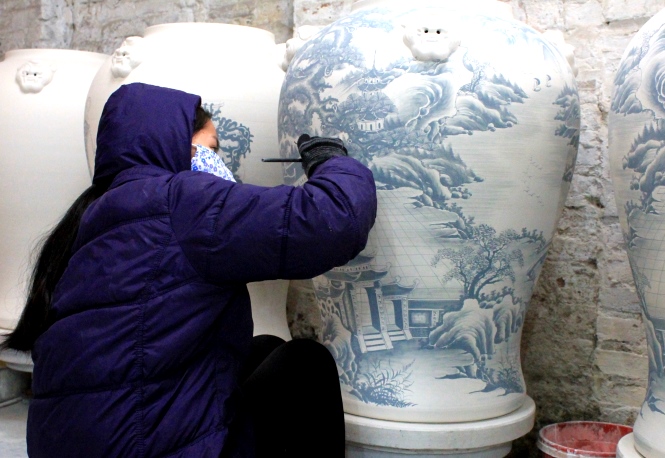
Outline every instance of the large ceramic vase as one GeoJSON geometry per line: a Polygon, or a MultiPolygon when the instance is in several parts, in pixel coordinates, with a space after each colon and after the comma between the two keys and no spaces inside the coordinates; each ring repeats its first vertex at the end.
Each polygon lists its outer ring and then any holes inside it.
{"type": "Polygon", "coordinates": [[[647,395],[634,426],[634,440],[636,449],[646,457],[665,458],[665,373],[664,369],[665,329],[665,9],[647,22],[631,41],[624,54],[614,81],[615,85],[609,118],[609,148],[612,178],[620,221],[637,292],[641,303],[648,344],[649,366],[647,395]]]}
{"type": "Polygon", "coordinates": [[[95,53],[69,50],[43,49],[9,50],[0,64],[0,187],[2,197],[0,207],[0,335],[15,327],[25,304],[28,280],[33,266],[33,256],[42,237],[62,216],[78,195],[90,185],[84,146],[84,107],[90,83],[107,56],[95,53]]]}
{"type": "MultiPolygon", "coordinates": [[[[279,92],[285,74],[280,67],[283,51],[274,43],[274,34],[261,29],[227,24],[209,23],[179,23],[151,26],[146,29],[143,37],[128,37],[101,68],[91,85],[86,112],[86,147],[91,171],[93,167],[97,126],[104,105],[110,94],[123,84],[139,82],[177,89],[200,95],[204,107],[211,111],[220,141],[220,154],[238,182],[270,186],[283,184],[282,167],[278,164],[261,162],[261,158],[278,156],[278,146],[276,121],[279,92]]],[[[290,340],[286,316],[286,297],[289,282],[282,280],[249,284],[256,334],[273,334],[290,340]]]]}
{"type": "MultiPolygon", "coordinates": [[[[379,206],[377,219],[366,248],[355,260],[313,279],[323,321],[323,342],[336,358],[346,413],[381,420],[428,423],[467,422],[502,416],[520,408],[528,398],[520,364],[520,339],[525,313],[554,232],[571,179],[579,137],[579,102],[573,72],[562,51],[538,32],[504,14],[504,4],[488,1],[372,1],[356,2],[350,15],[319,31],[299,48],[289,66],[280,97],[279,125],[282,157],[297,157],[294,141],[301,133],[342,138],[351,156],[370,167],[376,180],[379,206]]],[[[299,184],[307,180],[297,163],[285,169],[289,183],[299,184]]]]}

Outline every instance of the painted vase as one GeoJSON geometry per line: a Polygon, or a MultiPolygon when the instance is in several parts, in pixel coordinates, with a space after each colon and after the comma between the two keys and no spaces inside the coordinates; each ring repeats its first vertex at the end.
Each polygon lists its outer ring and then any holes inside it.
{"type": "MultiPolygon", "coordinates": [[[[146,29],[143,37],[128,37],[100,69],[91,86],[86,111],[86,145],[89,167],[93,170],[97,127],[104,105],[110,94],[123,84],[139,82],[177,89],[201,95],[203,107],[212,112],[220,143],[220,155],[238,182],[269,186],[283,184],[282,168],[279,164],[263,163],[260,159],[278,156],[277,111],[280,88],[285,74],[280,66],[284,50],[274,43],[274,34],[262,29],[228,24],[210,23],[177,23],[151,26],[146,29]]],[[[271,334],[290,339],[286,316],[286,298],[289,283],[285,279],[249,284],[255,330],[255,334],[271,334]]]]}
{"type": "Polygon", "coordinates": [[[642,309],[648,345],[649,367],[647,395],[634,426],[635,448],[646,457],[665,458],[665,441],[663,437],[665,426],[665,248],[663,243],[665,239],[665,9],[646,23],[632,39],[624,53],[614,81],[614,89],[609,116],[609,152],[612,177],[620,222],[636,288],[642,309]]]}
{"type": "MultiPolygon", "coordinates": [[[[579,138],[580,109],[574,74],[560,47],[506,13],[505,4],[493,1],[446,2],[373,0],[356,2],[350,15],[321,30],[296,50],[282,87],[279,111],[281,156],[296,157],[295,141],[301,133],[342,138],[352,156],[372,169],[377,185],[378,217],[366,248],[355,260],[313,279],[323,323],[322,339],[336,359],[346,413],[364,417],[405,422],[465,422],[497,417],[519,409],[527,397],[520,364],[520,339],[526,309],[556,227],[571,180],[579,138]]],[[[287,182],[298,185],[306,180],[298,164],[285,168],[287,182]]]]}
{"type": "Polygon", "coordinates": [[[0,212],[0,334],[15,327],[25,304],[29,278],[37,245],[45,233],[57,223],[70,205],[91,183],[86,164],[83,127],[86,96],[93,77],[108,56],[90,52],[50,49],[22,49],[8,51],[0,65],[0,86],[2,93],[0,107],[0,189],[3,197],[0,212]]]}

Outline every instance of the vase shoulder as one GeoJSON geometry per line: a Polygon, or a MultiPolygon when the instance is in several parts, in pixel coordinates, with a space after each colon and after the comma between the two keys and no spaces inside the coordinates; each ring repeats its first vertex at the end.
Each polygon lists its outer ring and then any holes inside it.
{"type": "Polygon", "coordinates": [[[219,50],[223,54],[237,50],[258,50],[269,47],[271,48],[275,46],[274,34],[266,30],[258,28],[233,24],[211,23],[167,23],[147,27],[144,32],[145,39],[192,47],[193,52],[208,47],[219,50]]]}

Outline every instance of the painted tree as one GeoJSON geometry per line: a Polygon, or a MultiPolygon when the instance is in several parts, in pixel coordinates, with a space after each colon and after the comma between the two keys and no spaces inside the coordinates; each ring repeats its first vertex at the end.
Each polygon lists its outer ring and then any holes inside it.
{"type": "Polygon", "coordinates": [[[579,99],[576,88],[565,85],[561,92],[554,103],[560,107],[554,119],[562,122],[555,131],[555,135],[570,139],[569,145],[577,149],[579,142],[579,128],[578,121],[581,115],[579,99]]]}
{"type": "Polygon", "coordinates": [[[498,234],[494,228],[484,223],[472,229],[472,237],[460,247],[447,247],[439,249],[433,259],[432,265],[435,266],[444,261],[448,262],[452,268],[441,278],[445,282],[455,279],[463,284],[463,299],[480,299],[482,290],[486,287],[510,279],[513,283],[515,279],[514,263],[524,266],[523,255],[521,249],[513,249],[514,244],[520,237],[516,231],[510,229],[498,234]]]}
{"type": "Polygon", "coordinates": [[[653,192],[659,187],[665,185],[665,140],[665,120],[659,119],[646,125],[643,130],[634,140],[628,153],[623,157],[622,168],[632,170],[636,173],[631,180],[630,189],[641,191],[640,202],[642,212],[655,213],[652,207],[653,201],[653,192]]]}

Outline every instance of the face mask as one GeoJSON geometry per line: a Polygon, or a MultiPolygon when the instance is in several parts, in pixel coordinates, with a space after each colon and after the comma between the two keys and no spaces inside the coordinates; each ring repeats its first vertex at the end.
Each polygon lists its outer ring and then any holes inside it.
{"type": "Polygon", "coordinates": [[[227,168],[222,160],[217,153],[210,149],[201,145],[192,145],[196,148],[196,152],[191,161],[191,171],[200,171],[210,173],[223,179],[235,182],[232,172],[227,168]]]}

